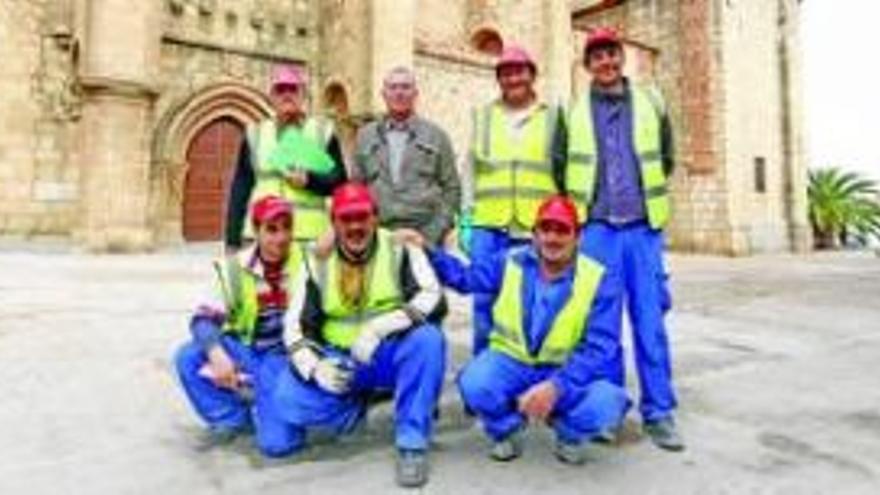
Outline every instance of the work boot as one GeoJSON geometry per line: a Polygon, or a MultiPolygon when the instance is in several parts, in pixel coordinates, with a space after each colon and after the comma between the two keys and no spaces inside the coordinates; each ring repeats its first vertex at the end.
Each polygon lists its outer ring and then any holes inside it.
{"type": "Polygon", "coordinates": [[[646,422],[643,426],[643,430],[657,447],[670,451],[682,451],[685,447],[683,440],[677,431],[674,421],[670,416],[656,421],[646,422]]]}
{"type": "Polygon", "coordinates": [[[490,452],[490,456],[494,461],[505,462],[511,461],[521,456],[523,450],[522,429],[517,429],[502,440],[494,442],[490,452]]]}
{"type": "Polygon", "coordinates": [[[215,448],[231,444],[241,435],[247,434],[250,430],[247,426],[235,427],[221,426],[210,426],[197,438],[196,450],[201,451],[206,451],[215,448]]]}
{"type": "Polygon", "coordinates": [[[399,449],[396,464],[396,481],[399,486],[407,488],[415,488],[423,486],[427,482],[429,465],[426,452],[421,450],[399,449]]]}
{"type": "Polygon", "coordinates": [[[590,441],[594,443],[606,445],[610,445],[615,443],[617,439],[617,430],[612,428],[606,428],[597,432],[590,440],[590,441]]]}
{"type": "Polygon", "coordinates": [[[557,439],[554,450],[554,454],[558,460],[566,464],[573,465],[581,465],[585,463],[587,459],[587,447],[582,443],[570,443],[557,439]]]}

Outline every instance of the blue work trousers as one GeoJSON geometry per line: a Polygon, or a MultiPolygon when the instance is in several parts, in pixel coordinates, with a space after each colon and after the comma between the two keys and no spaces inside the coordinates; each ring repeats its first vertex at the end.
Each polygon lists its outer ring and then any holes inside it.
{"type": "MultiPolygon", "coordinates": [[[[322,429],[337,434],[343,434],[352,430],[365,413],[366,396],[375,391],[389,390],[394,392],[396,445],[399,449],[427,450],[432,434],[433,414],[441,392],[445,368],[445,340],[440,328],[432,324],[423,324],[399,335],[389,337],[382,341],[369,364],[357,364],[352,360],[354,375],[349,392],[339,395],[322,389],[312,381],[305,381],[292,369],[280,376],[274,393],[274,401],[280,420],[297,432],[296,444],[290,447],[296,449],[303,446],[306,432],[310,428],[322,429]]],[[[347,353],[328,348],[327,353],[348,357],[347,353]]]]}
{"type": "Polygon", "coordinates": [[[279,428],[271,399],[277,378],[288,366],[288,360],[281,346],[265,351],[258,351],[231,336],[226,335],[221,338],[221,344],[241,372],[248,376],[252,397],[245,397],[241,393],[216,386],[211,380],[199,375],[199,371],[208,361],[205,351],[193,341],[183,345],[176,354],[175,364],[183,390],[197,413],[212,429],[225,430],[244,430],[253,427],[257,446],[262,453],[271,457],[283,456],[289,453],[290,438],[295,433],[286,428],[279,428]]]}
{"type": "MultiPolygon", "coordinates": [[[[525,426],[526,418],[518,411],[517,398],[532,386],[550,378],[557,368],[553,366],[534,366],[523,363],[503,353],[488,348],[467,364],[459,376],[458,385],[463,401],[479,418],[487,435],[494,441],[502,440],[513,432],[525,426]]],[[[605,380],[598,380],[588,385],[579,393],[569,394],[556,404],[551,414],[550,423],[560,441],[576,444],[590,439],[601,431],[619,426],[629,406],[629,402],[624,389],[605,380]]]]}
{"type": "MultiPolygon", "coordinates": [[[[606,274],[615,289],[615,310],[620,316],[615,319],[616,324],[615,331],[620,342],[623,306],[625,300],[633,333],[632,337],[635,353],[635,362],[640,385],[640,412],[644,421],[655,421],[669,417],[676,407],[677,402],[673,387],[669,345],[664,319],[665,314],[671,307],[671,299],[668,287],[668,277],[663,260],[664,238],[662,231],[653,229],[644,222],[618,226],[594,220],[583,227],[579,249],[585,254],[601,262],[606,267],[606,274]]],[[[613,382],[621,386],[625,384],[624,348],[620,345],[618,354],[611,363],[608,372],[613,382]]]]}

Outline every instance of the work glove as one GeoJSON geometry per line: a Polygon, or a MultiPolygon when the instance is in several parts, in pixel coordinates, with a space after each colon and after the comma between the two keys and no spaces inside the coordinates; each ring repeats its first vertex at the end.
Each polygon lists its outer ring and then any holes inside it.
{"type": "Polygon", "coordinates": [[[349,390],[353,376],[353,370],[343,362],[340,358],[334,357],[328,357],[320,360],[315,367],[313,371],[312,377],[315,382],[321,389],[334,394],[343,394],[349,390]]]}
{"type": "Polygon", "coordinates": [[[473,216],[472,211],[466,210],[459,216],[457,228],[458,230],[458,242],[460,250],[465,254],[470,255],[473,216]]]}
{"type": "Polygon", "coordinates": [[[382,340],[382,336],[378,330],[368,324],[362,329],[350,349],[351,356],[358,362],[365,364],[370,363],[375,352],[382,340]]]}

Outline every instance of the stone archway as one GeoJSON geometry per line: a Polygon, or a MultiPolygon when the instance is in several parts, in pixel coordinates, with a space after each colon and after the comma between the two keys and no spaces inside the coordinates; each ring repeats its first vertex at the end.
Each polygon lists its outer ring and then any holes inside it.
{"type": "MultiPolygon", "coordinates": [[[[203,229],[201,233],[189,232],[184,236],[184,213],[199,211],[198,215],[220,215],[214,209],[224,209],[226,196],[219,200],[213,198],[205,210],[187,201],[186,194],[193,191],[193,187],[188,187],[190,166],[188,159],[198,155],[204,163],[206,147],[224,143],[216,152],[223,154],[208,160],[221,166],[234,158],[238,146],[229,146],[230,130],[237,127],[239,131],[271,114],[271,106],[267,96],[252,88],[238,83],[222,83],[204,88],[173,104],[157,125],[152,146],[153,165],[152,204],[158,237],[163,242],[178,242],[188,237],[193,240],[203,240],[207,237],[214,238],[215,234],[207,235],[203,229]],[[194,145],[199,147],[198,153],[193,154],[194,145]]],[[[200,162],[198,174],[204,177],[206,164],[200,162]]],[[[216,178],[229,179],[222,174],[230,172],[217,170],[216,178]]]]}

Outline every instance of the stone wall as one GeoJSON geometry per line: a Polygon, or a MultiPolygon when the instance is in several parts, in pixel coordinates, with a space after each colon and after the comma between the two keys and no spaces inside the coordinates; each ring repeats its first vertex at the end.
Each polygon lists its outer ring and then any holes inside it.
{"type": "Polygon", "coordinates": [[[78,191],[77,121],[80,116],[79,94],[70,73],[75,62],[72,40],[73,20],[66,2],[32,1],[0,1],[0,57],[4,62],[0,66],[0,188],[0,232],[15,235],[67,235],[75,219],[79,196],[78,191]]]}

